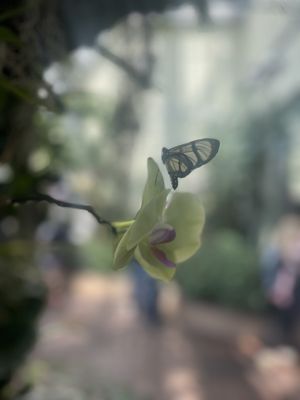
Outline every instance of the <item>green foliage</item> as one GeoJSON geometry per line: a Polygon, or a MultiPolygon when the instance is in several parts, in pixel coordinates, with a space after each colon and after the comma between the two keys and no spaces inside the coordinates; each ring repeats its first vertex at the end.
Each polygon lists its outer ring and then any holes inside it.
{"type": "Polygon", "coordinates": [[[177,278],[185,293],[190,297],[209,301],[234,308],[257,311],[261,310],[265,307],[260,280],[259,266],[257,252],[254,247],[250,246],[241,236],[233,231],[227,230],[223,230],[211,235],[204,240],[203,245],[200,251],[182,267],[177,271],[177,278]]]}
{"type": "Polygon", "coordinates": [[[102,272],[108,273],[112,272],[111,266],[112,262],[112,257],[113,251],[112,246],[112,242],[111,238],[106,239],[102,237],[100,241],[98,237],[94,239],[84,243],[79,249],[82,262],[83,265],[87,268],[102,272]]]}
{"type": "Polygon", "coordinates": [[[37,2],[38,1],[30,1],[32,2],[27,2],[28,4],[23,5],[10,8],[10,5],[6,6],[8,8],[3,10],[6,10],[2,12],[0,14],[0,22],[4,23],[3,22],[11,19],[15,17],[23,14],[31,8],[35,6],[37,2]]]}
{"type": "MultiPolygon", "coordinates": [[[[22,100],[30,104],[33,104],[38,105],[38,100],[27,90],[13,83],[9,80],[5,78],[0,76],[0,90],[2,89],[8,92],[9,93],[14,95],[21,100],[22,100]]],[[[1,36],[1,32],[0,30],[0,34],[1,36]]],[[[1,42],[1,37],[0,40],[1,42]]]]}
{"type": "Polygon", "coordinates": [[[9,244],[1,244],[0,249],[0,358],[0,398],[1,396],[1,385],[5,380],[9,380],[15,369],[20,366],[34,342],[36,335],[36,323],[46,301],[46,290],[40,276],[39,272],[33,264],[32,259],[33,246],[26,242],[17,241],[9,244]]]}
{"type": "Polygon", "coordinates": [[[12,44],[16,46],[20,46],[21,44],[21,43],[17,35],[16,35],[9,29],[5,27],[1,26],[0,27],[0,41],[6,42],[10,44],[12,44]]]}
{"type": "Polygon", "coordinates": [[[141,398],[136,396],[129,388],[125,388],[121,386],[117,385],[113,384],[115,385],[110,385],[105,388],[104,399],[107,400],[146,400],[145,398],[141,399],[141,398]]]}

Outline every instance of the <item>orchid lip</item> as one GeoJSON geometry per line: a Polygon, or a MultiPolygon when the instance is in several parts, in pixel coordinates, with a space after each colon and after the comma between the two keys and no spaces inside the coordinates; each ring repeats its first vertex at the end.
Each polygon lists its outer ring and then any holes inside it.
{"type": "Polygon", "coordinates": [[[170,225],[166,224],[162,224],[155,228],[153,230],[150,235],[149,239],[149,243],[152,245],[156,245],[170,242],[174,240],[176,236],[176,230],[170,225]]]}
{"type": "Polygon", "coordinates": [[[162,263],[167,267],[172,268],[176,268],[176,264],[174,263],[166,257],[165,253],[161,250],[157,248],[153,247],[152,246],[151,250],[155,257],[162,263]]]}

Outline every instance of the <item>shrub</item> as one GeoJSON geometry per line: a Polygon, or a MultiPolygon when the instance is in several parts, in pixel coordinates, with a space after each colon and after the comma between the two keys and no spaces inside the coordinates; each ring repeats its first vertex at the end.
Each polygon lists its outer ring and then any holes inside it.
{"type": "Polygon", "coordinates": [[[260,280],[260,274],[257,250],[238,234],[229,230],[223,230],[210,235],[210,237],[206,237],[200,250],[195,256],[178,269],[177,279],[183,290],[189,297],[208,301],[239,309],[258,311],[264,309],[265,305],[260,280]]]}

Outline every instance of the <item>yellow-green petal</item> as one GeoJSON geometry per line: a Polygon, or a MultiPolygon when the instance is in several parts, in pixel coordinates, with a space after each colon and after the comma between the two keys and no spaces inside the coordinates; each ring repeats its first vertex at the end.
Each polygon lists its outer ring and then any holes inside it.
{"type": "Polygon", "coordinates": [[[170,203],[164,214],[164,221],[174,227],[176,232],[176,237],[172,242],[163,244],[158,246],[157,247],[165,251],[168,258],[175,263],[179,263],[184,261],[191,257],[199,248],[201,245],[201,235],[203,230],[205,219],[205,213],[199,198],[195,195],[190,193],[184,193],[180,192],[174,194],[170,203]]]}
{"type": "Polygon", "coordinates": [[[134,255],[136,259],[139,263],[149,275],[156,279],[159,279],[167,282],[171,280],[175,274],[177,268],[171,268],[166,266],[162,263],[152,254],[151,249],[148,243],[144,241],[137,246],[135,250],[134,255]]]}
{"type": "Polygon", "coordinates": [[[127,248],[127,243],[131,227],[127,230],[127,231],[121,238],[118,243],[114,252],[113,263],[112,267],[116,270],[126,266],[132,257],[133,256],[134,248],[129,250],[127,248]]]}
{"type": "Polygon", "coordinates": [[[160,220],[166,203],[166,199],[170,191],[169,189],[165,189],[153,198],[141,209],[137,215],[136,220],[130,228],[128,237],[127,246],[128,251],[133,248],[151,232],[154,227],[160,220]]]}
{"type": "Polygon", "coordinates": [[[163,177],[159,168],[155,161],[151,158],[148,158],[147,162],[147,166],[148,172],[147,181],[144,188],[141,208],[142,208],[157,195],[164,190],[165,190],[165,187],[163,177]]]}

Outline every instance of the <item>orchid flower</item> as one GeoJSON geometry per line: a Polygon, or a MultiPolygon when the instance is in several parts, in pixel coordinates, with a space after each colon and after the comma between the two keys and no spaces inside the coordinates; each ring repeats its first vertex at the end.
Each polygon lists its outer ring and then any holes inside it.
{"type": "Polygon", "coordinates": [[[148,158],[148,178],[144,189],[141,207],[136,216],[135,220],[121,223],[114,223],[117,230],[125,226],[125,232],[117,244],[114,254],[113,267],[119,269],[127,265],[130,261],[134,257],[150,276],[167,282],[174,276],[177,264],[189,259],[199,248],[201,244],[201,235],[204,224],[204,211],[198,196],[190,193],[179,192],[171,193],[170,189],[165,188],[163,177],[156,163],[152,158],[148,158]]]}

